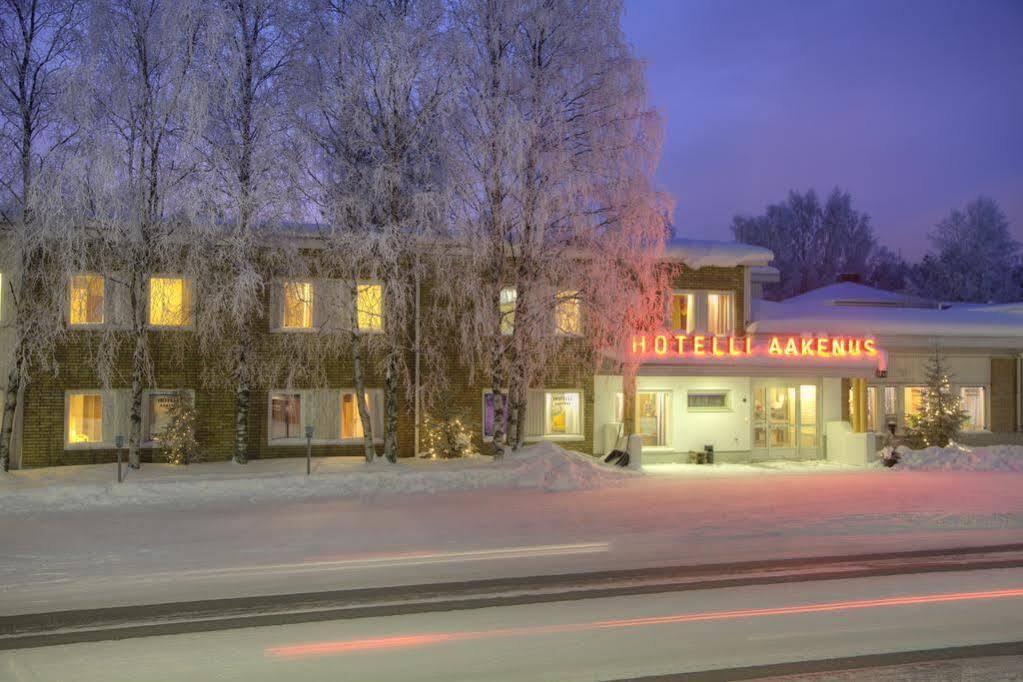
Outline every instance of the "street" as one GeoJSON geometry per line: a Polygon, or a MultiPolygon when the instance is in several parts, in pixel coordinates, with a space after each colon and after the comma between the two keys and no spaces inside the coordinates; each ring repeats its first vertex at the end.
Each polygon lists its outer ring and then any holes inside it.
{"type": "MultiPolygon", "coordinates": [[[[132,680],[328,680],[351,679],[396,680],[606,680],[698,671],[1023,640],[1023,568],[845,580],[805,582],[598,599],[242,629],[8,651],[0,653],[0,676],[11,681],[76,679],[81,682],[132,680]]],[[[1020,658],[1003,658],[1002,665],[1014,669],[1020,658]]]]}

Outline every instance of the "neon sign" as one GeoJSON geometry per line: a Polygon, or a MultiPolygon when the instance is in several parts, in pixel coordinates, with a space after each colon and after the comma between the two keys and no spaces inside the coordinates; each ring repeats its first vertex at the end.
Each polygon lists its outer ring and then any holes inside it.
{"type": "Polygon", "coordinates": [[[701,357],[718,358],[763,356],[785,358],[867,358],[876,357],[880,354],[875,340],[871,338],[823,336],[773,336],[756,340],[749,336],[741,337],[729,336],[661,334],[632,336],[631,351],[633,355],[660,357],[696,358],[701,357]]]}

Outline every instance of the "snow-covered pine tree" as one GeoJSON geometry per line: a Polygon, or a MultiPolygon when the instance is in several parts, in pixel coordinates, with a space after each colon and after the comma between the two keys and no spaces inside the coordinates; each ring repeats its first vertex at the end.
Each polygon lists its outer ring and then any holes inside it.
{"type": "Polygon", "coordinates": [[[907,415],[907,440],[911,446],[917,448],[933,446],[944,447],[957,439],[968,415],[962,408],[961,399],[952,387],[943,356],[937,349],[929,359],[926,368],[926,382],[921,409],[918,413],[907,415]]]}

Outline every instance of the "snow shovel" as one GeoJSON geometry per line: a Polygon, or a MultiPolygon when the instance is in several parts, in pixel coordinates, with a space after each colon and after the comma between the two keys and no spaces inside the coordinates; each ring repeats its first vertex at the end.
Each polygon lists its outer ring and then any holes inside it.
{"type": "Polygon", "coordinates": [[[602,460],[606,463],[620,464],[620,460],[623,456],[627,457],[625,450],[620,447],[623,437],[622,428],[620,425],[618,435],[613,450],[602,460]]]}

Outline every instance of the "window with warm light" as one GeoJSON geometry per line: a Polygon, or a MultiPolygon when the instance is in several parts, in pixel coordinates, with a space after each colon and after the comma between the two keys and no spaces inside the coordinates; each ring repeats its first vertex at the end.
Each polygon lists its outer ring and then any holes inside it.
{"type": "Polygon", "coordinates": [[[563,291],[558,294],[555,313],[555,329],[558,334],[576,336],[582,334],[581,317],[581,309],[577,291],[563,291]]]}
{"type": "Polygon", "coordinates": [[[987,429],[986,414],[986,387],[973,386],[960,388],[961,408],[968,415],[963,427],[963,431],[982,431],[987,429]]]}
{"type": "Polygon", "coordinates": [[[581,404],[582,406],[581,395],[578,391],[546,391],[545,396],[545,436],[572,436],[581,437],[582,433],[581,404]]]}
{"type": "Polygon", "coordinates": [[[191,296],[191,282],[184,278],[160,277],[152,277],[149,283],[149,325],[159,327],[181,327],[190,325],[192,321],[191,296]]]}
{"type": "Polygon", "coordinates": [[[690,332],[695,329],[695,295],[691,293],[674,293],[671,297],[670,305],[671,325],[672,330],[679,331],[690,332]]]}
{"type": "MultiPolygon", "coordinates": [[[[347,390],[341,392],[340,435],[341,440],[354,439],[361,439],[365,436],[365,432],[358,408],[357,395],[355,391],[347,390]]],[[[367,389],[365,397],[366,407],[370,421],[374,441],[380,441],[383,436],[383,423],[381,411],[382,393],[379,389],[367,389]]]]}
{"type": "Polygon", "coordinates": [[[501,288],[499,302],[500,324],[500,330],[503,335],[511,335],[514,330],[515,313],[517,298],[517,289],[512,287],[501,288]]]}
{"type": "Polygon", "coordinates": [[[312,282],[291,281],[283,283],[283,310],[282,329],[311,329],[313,325],[313,286],[312,282]]]}
{"type": "Polygon", "coordinates": [[[356,307],[359,330],[363,332],[383,332],[383,290],[381,284],[358,284],[357,289],[356,307]]]}
{"type": "Polygon", "coordinates": [[[105,285],[103,276],[83,274],[72,276],[70,286],[70,324],[75,326],[82,325],[99,325],[104,323],[104,293],[105,285]]]}
{"type": "Polygon", "coordinates": [[[101,393],[73,393],[68,395],[67,402],[67,444],[74,444],[98,443],[102,441],[102,414],[103,410],[102,397],[101,393]]]}
{"type": "Polygon", "coordinates": [[[669,442],[668,424],[670,412],[671,391],[637,391],[635,407],[636,431],[641,438],[644,446],[657,447],[667,446],[669,442]]]}
{"type": "Polygon", "coordinates": [[[903,388],[904,393],[903,397],[904,417],[907,418],[912,415],[918,415],[923,412],[926,395],[926,387],[920,386],[907,386],[903,388]]]}
{"type": "Polygon", "coordinates": [[[707,293],[707,333],[714,335],[727,336],[732,334],[734,314],[734,295],[729,292],[707,293]]]}

